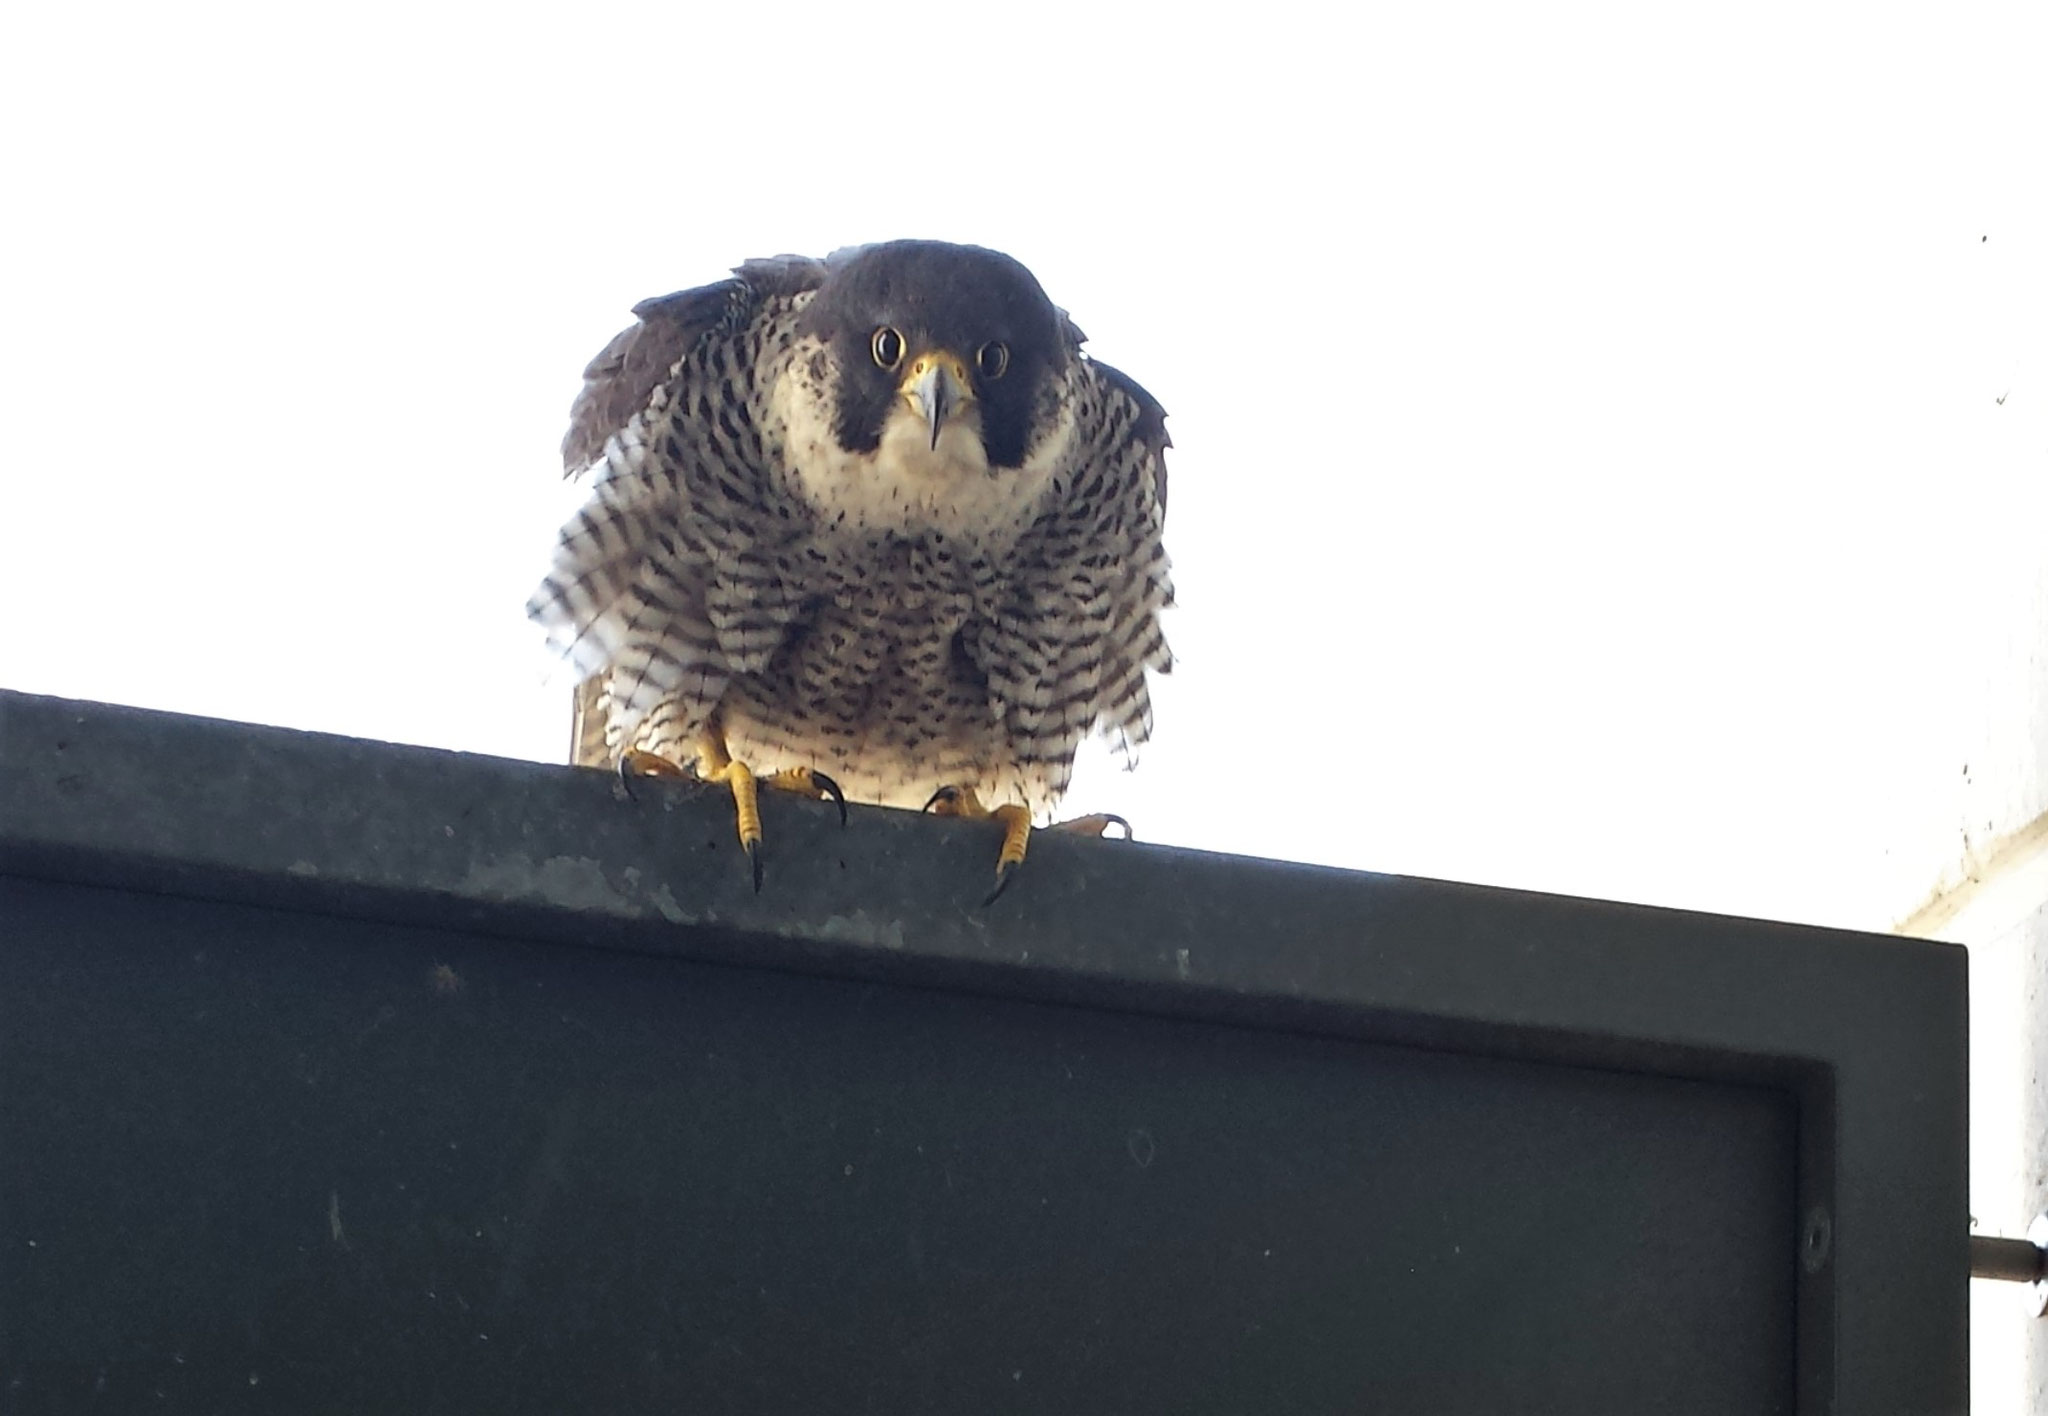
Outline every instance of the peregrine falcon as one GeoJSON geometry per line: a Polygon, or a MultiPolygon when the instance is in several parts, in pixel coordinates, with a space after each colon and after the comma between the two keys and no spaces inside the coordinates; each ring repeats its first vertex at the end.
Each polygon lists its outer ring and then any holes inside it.
{"type": "Polygon", "coordinates": [[[1173,601],[1162,531],[1166,492],[1164,409],[1131,378],[1081,352],[1084,337],[1020,262],[992,250],[930,241],[899,241],[845,250],[823,260],[786,256],[741,264],[726,281],[649,300],[588,366],[563,447],[566,470],[589,488],[526,609],[579,680],[573,761],[628,771],[681,771],[730,785],[757,890],[762,876],[756,780],[810,794],[1000,819],[1005,829],[992,901],[1023,857],[1032,817],[1048,815],[1068,785],[1079,743],[1098,730],[1129,756],[1152,728],[1148,674],[1171,668],[1159,616],[1173,601]]]}

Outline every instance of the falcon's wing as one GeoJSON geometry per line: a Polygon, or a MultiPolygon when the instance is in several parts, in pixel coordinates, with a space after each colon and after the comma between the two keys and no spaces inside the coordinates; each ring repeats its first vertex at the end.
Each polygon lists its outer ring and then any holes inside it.
{"type": "Polygon", "coordinates": [[[815,288],[825,270],[819,261],[787,256],[749,262],[724,281],[644,301],[633,310],[639,321],[613,338],[587,367],[562,448],[568,476],[590,475],[591,494],[558,543],[551,572],[526,607],[577,674],[571,762],[598,766],[611,758],[606,726],[619,709],[637,721],[654,701],[671,694],[687,706],[708,709],[723,691],[726,672],[707,629],[703,557],[687,536],[697,485],[704,473],[672,434],[674,391],[716,353],[730,353],[732,337],[760,315],[765,301],[815,288]]]}
{"type": "Polygon", "coordinates": [[[1132,427],[1132,436],[1150,452],[1147,461],[1153,494],[1162,524],[1167,504],[1167,471],[1163,454],[1173,444],[1165,428],[1166,411],[1158,401],[1134,379],[1112,366],[1091,360],[1088,365],[1111,390],[1129,400],[1136,410],[1136,420],[1132,427]]]}
{"type": "Polygon", "coordinates": [[[673,376],[677,364],[706,333],[722,325],[744,293],[739,281],[731,280],[647,300],[633,307],[638,322],[616,335],[583,371],[584,383],[571,408],[570,426],[562,444],[565,473],[573,476],[586,470],[603,455],[605,441],[646,408],[654,391],[673,376]]]}
{"type": "Polygon", "coordinates": [[[674,376],[678,363],[709,335],[742,327],[762,299],[815,288],[825,273],[826,264],[806,257],[786,255],[746,262],[727,280],[642,301],[632,309],[638,321],[615,336],[584,370],[584,384],[572,405],[569,429],[562,446],[566,474],[574,476],[598,462],[607,440],[647,408],[654,393],[674,376]]]}
{"type": "Polygon", "coordinates": [[[1105,364],[1085,360],[1078,366],[1075,446],[1057,475],[1049,507],[1016,548],[1015,593],[967,649],[988,677],[993,705],[1008,731],[1017,783],[1037,810],[1065,790],[1076,746],[1094,729],[1110,736],[1127,757],[1149,737],[1153,719],[1146,673],[1170,671],[1171,663],[1159,614],[1173,603],[1170,570],[1162,539],[1166,485],[1164,408],[1134,380],[1105,364]]]}

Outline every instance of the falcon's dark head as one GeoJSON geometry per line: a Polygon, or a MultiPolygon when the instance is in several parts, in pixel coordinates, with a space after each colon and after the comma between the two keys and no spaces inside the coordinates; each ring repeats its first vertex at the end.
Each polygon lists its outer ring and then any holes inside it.
{"type": "Polygon", "coordinates": [[[1009,256],[983,248],[928,241],[899,241],[861,248],[838,257],[803,315],[799,333],[817,338],[831,352],[832,382],[828,394],[834,440],[848,453],[863,455],[917,438],[929,454],[981,452],[990,470],[1015,469],[1029,457],[1054,412],[1051,396],[1077,345],[1069,326],[1027,269],[1009,256]]]}

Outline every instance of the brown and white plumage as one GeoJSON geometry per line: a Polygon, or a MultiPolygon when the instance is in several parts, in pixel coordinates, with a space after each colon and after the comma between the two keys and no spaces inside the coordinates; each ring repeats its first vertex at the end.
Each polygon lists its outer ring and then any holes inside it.
{"type": "Polygon", "coordinates": [[[633,748],[688,764],[706,727],[719,731],[734,758],[762,770],[807,767],[831,775],[852,799],[918,807],[940,786],[970,787],[984,800],[1048,812],[1067,786],[1078,744],[1094,729],[1133,749],[1152,727],[1147,675],[1170,667],[1158,617],[1173,598],[1161,535],[1165,499],[1164,410],[1134,382],[1081,353],[1082,336],[1021,265],[992,251],[927,242],[892,242],[817,260],[788,257],[746,263],[728,281],[648,301],[588,367],[563,450],[570,475],[587,479],[588,499],[562,531],[551,570],[527,607],[580,679],[576,761],[606,764],[633,748]]]}

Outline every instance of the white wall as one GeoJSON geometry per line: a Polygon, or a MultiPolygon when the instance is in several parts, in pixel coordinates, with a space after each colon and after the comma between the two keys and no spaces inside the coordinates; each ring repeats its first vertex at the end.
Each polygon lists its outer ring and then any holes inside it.
{"type": "MultiPolygon", "coordinates": [[[[2027,1234],[2033,1216],[2048,1213],[2048,820],[2044,820],[1977,863],[1974,878],[1901,926],[1908,933],[1966,943],[1971,955],[1971,1206],[1980,1233],[2014,1236],[2027,1234]]],[[[2034,1312],[2031,1293],[2015,1285],[1985,1281],[1972,1284],[1972,1406],[1982,1413],[2048,1413],[2048,1322],[2034,1312]]]]}

